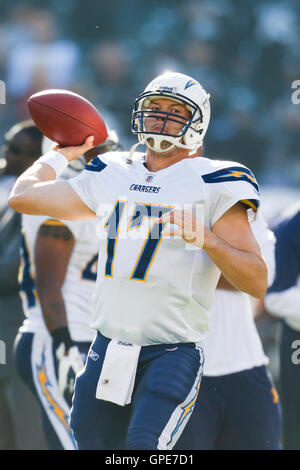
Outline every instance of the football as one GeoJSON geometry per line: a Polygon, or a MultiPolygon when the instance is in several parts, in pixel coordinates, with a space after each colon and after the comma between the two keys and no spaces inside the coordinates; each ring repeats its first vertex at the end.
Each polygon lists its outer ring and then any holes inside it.
{"type": "Polygon", "coordinates": [[[50,89],[36,93],[29,98],[28,103],[29,112],[33,120],[42,133],[47,137],[61,146],[74,146],[83,144],[86,138],[90,135],[94,135],[94,145],[100,145],[107,139],[107,131],[106,126],[101,116],[95,107],[87,100],[81,96],[71,91],[55,89],[50,89]]]}

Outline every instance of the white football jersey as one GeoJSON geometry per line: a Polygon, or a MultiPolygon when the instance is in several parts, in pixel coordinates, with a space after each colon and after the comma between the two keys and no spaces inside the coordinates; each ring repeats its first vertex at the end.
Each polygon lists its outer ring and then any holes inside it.
{"type": "MultiPolygon", "coordinates": [[[[210,313],[210,330],[205,340],[206,357],[204,369],[204,375],[209,376],[220,376],[235,373],[268,364],[268,358],[264,353],[261,341],[257,331],[253,316],[253,308],[250,296],[243,292],[231,290],[216,289],[214,304],[210,313]]],[[[268,269],[268,284],[271,285],[273,281],[275,272],[275,239],[274,235],[268,228],[260,209],[251,224],[252,230],[259,244],[268,269]]]]}
{"type": "MultiPolygon", "coordinates": [[[[73,341],[92,341],[96,333],[91,327],[92,298],[95,286],[98,258],[99,240],[96,234],[97,218],[84,221],[62,221],[72,233],[75,239],[75,244],[68,265],[65,280],[61,290],[65,304],[69,329],[73,341]]],[[[29,215],[22,215],[22,234],[21,265],[19,273],[20,293],[26,318],[20,330],[22,332],[38,332],[46,329],[39,300],[35,288],[35,281],[34,248],[37,234],[41,224],[46,223],[50,217],[29,215]]],[[[49,221],[53,225],[53,220],[49,221]]]]}
{"type": "Polygon", "coordinates": [[[127,162],[128,152],[115,152],[96,157],[79,176],[68,182],[87,206],[97,214],[99,219],[99,232],[101,236],[97,280],[93,308],[93,326],[105,336],[127,342],[143,345],[201,341],[208,330],[208,313],[212,305],[214,292],[221,272],[204,251],[184,242],[181,238],[166,238],[162,233],[165,227],[154,223],[155,219],[174,208],[194,210],[207,227],[211,228],[218,219],[239,200],[256,211],[259,201],[257,181],[249,170],[239,163],[215,161],[201,157],[184,159],[160,171],[152,173],[147,170],[141,159],[134,159],[131,164],[127,162]]]}

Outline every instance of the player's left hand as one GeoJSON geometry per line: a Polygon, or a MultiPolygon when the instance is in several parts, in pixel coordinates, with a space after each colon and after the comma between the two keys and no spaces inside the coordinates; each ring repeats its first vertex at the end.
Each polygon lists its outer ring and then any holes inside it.
{"type": "Polygon", "coordinates": [[[70,402],[73,394],[76,374],[84,367],[84,365],[79,349],[75,345],[71,347],[66,352],[65,343],[60,343],[59,347],[55,350],[56,357],[58,361],[58,385],[59,391],[65,398],[68,403],[70,402]]]}
{"type": "Polygon", "coordinates": [[[172,210],[168,212],[155,221],[157,223],[163,223],[172,224],[178,227],[177,228],[173,226],[163,232],[163,236],[178,236],[187,242],[195,245],[200,248],[202,248],[204,243],[204,234],[206,229],[202,223],[196,216],[192,211],[186,210],[172,210]]]}

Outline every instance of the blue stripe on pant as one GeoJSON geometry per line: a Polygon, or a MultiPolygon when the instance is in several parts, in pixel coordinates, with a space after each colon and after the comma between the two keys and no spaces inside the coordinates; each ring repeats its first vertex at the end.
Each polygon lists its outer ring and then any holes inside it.
{"type": "MultiPolygon", "coordinates": [[[[76,446],[69,425],[69,408],[67,404],[60,395],[58,391],[57,378],[50,373],[49,364],[52,364],[53,372],[55,369],[55,362],[52,349],[52,340],[38,333],[28,333],[18,334],[15,347],[15,360],[18,373],[22,380],[29,388],[39,402],[44,433],[49,450],[62,450],[70,447],[74,450],[76,446]],[[40,372],[41,381],[39,389],[37,383],[34,379],[34,368],[37,368],[40,372]],[[37,339],[41,345],[42,355],[37,354],[33,347],[37,339]],[[70,433],[69,442],[66,448],[65,436],[70,433]],[[63,409],[57,399],[58,397],[65,402],[63,409]],[[61,433],[61,427],[62,423],[65,427],[65,431],[61,433]],[[51,421],[48,417],[55,416],[56,418],[51,421]],[[47,354],[47,358],[42,358],[47,354]],[[50,344],[46,347],[46,343],[50,344]],[[44,396],[44,401],[41,397],[44,396]],[[45,393],[43,395],[43,388],[45,393]]],[[[77,342],[76,344],[82,354],[87,355],[90,343],[84,342],[77,342]]]]}
{"type": "Polygon", "coordinates": [[[98,333],[96,338],[91,348],[96,354],[89,355],[85,370],[76,380],[71,417],[71,426],[79,449],[102,449],[106,450],[115,449],[147,449],[168,448],[172,448],[191,414],[198,392],[203,360],[202,350],[196,349],[195,343],[146,346],[141,348],[132,400],[132,404],[122,407],[110,402],[99,400],[95,398],[97,384],[101,371],[106,350],[110,340],[98,333]]]}

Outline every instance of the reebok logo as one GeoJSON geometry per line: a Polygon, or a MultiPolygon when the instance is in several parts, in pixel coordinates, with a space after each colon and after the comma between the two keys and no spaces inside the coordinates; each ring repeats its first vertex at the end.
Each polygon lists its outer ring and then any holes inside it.
{"type": "Polygon", "coordinates": [[[98,354],[94,351],[91,349],[90,348],[89,357],[94,361],[98,360],[99,356],[99,354],[98,354]]]}
{"type": "Polygon", "coordinates": [[[132,345],[132,343],[122,342],[124,341],[118,341],[117,343],[118,345],[131,347],[132,345]]]}

